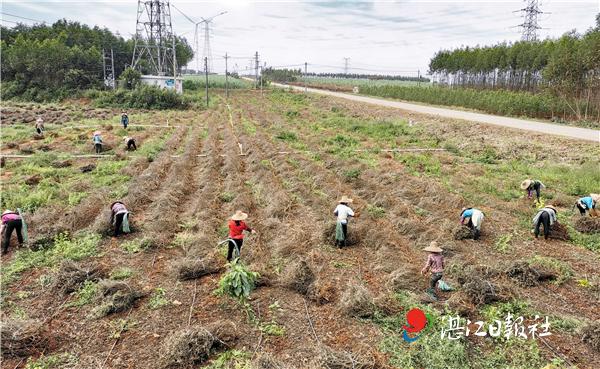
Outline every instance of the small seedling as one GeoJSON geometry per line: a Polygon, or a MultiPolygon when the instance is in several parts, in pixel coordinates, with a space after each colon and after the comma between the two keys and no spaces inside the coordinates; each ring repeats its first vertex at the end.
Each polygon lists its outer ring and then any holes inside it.
{"type": "Polygon", "coordinates": [[[169,301],[166,297],[166,293],[165,289],[161,288],[156,288],[151,296],[148,304],[149,308],[153,310],[169,305],[169,301]]]}

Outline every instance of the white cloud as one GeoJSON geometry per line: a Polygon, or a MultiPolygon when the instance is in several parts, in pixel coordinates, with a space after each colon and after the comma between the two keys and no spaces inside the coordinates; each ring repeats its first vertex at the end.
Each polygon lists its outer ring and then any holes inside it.
{"type": "MultiPolygon", "coordinates": [[[[491,1],[466,0],[460,1],[441,0],[414,1],[359,1],[333,2],[266,1],[258,2],[240,0],[202,1],[177,0],[171,3],[194,19],[214,15],[226,9],[228,13],[214,20],[211,41],[215,69],[223,69],[224,63],[221,57],[224,53],[250,58],[256,50],[269,65],[283,65],[308,63],[334,67],[310,67],[316,70],[343,70],[343,57],[350,57],[350,67],[378,70],[427,70],[429,60],[436,51],[467,45],[482,45],[505,41],[519,40],[518,28],[511,28],[522,21],[514,11],[522,7],[524,2],[517,0],[491,1]]],[[[51,22],[61,18],[79,21],[91,25],[105,26],[126,36],[135,33],[136,0],[92,1],[16,1],[4,0],[3,11],[13,14],[51,22]]],[[[584,31],[593,25],[595,16],[600,10],[599,0],[579,1],[542,0],[542,10],[550,13],[541,16],[541,37],[556,37],[574,28],[584,31]]],[[[172,15],[175,32],[184,35],[191,43],[194,39],[193,25],[173,8],[172,15]]],[[[245,59],[235,59],[239,66],[249,65],[245,59]]]]}

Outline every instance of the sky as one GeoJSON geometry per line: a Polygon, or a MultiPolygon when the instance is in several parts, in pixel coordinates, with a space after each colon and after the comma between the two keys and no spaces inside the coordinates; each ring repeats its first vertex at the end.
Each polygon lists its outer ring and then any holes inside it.
{"type": "MultiPolygon", "coordinates": [[[[170,2],[174,32],[187,38],[190,44],[194,44],[194,26],[180,11],[196,21],[223,12],[227,13],[215,18],[211,24],[211,46],[214,72],[222,72],[225,67],[223,56],[227,53],[233,57],[229,62],[229,67],[242,72],[249,67],[250,59],[258,52],[261,65],[299,68],[308,63],[308,72],[343,72],[346,58],[350,72],[358,73],[415,75],[427,73],[430,58],[439,50],[464,46],[487,45],[505,41],[516,41],[520,39],[520,28],[513,27],[522,23],[518,10],[524,7],[524,0],[466,1],[439,0],[367,1],[252,1],[238,0],[204,1],[176,0],[170,2]]],[[[88,1],[18,0],[2,0],[2,24],[11,27],[17,20],[30,25],[36,20],[50,23],[62,18],[105,27],[128,38],[135,34],[137,6],[137,0],[88,1]]],[[[595,17],[600,11],[600,0],[540,0],[540,9],[546,13],[540,15],[540,38],[557,37],[573,29],[583,32],[595,24],[595,17]]],[[[204,33],[201,28],[199,57],[203,54],[204,33]]],[[[195,59],[188,67],[195,69],[195,59]]]]}

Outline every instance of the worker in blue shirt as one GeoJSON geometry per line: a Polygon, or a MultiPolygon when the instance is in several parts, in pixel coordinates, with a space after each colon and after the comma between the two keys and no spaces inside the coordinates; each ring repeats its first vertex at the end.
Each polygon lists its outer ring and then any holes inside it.
{"type": "Polygon", "coordinates": [[[481,226],[482,222],[484,218],[484,213],[478,209],[474,208],[463,208],[461,212],[460,219],[461,224],[465,225],[471,229],[472,235],[474,240],[478,240],[480,236],[481,226]]]}
{"type": "Polygon", "coordinates": [[[596,194],[590,194],[590,196],[584,197],[581,198],[577,200],[576,204],[575,204],[579,211],[581,215],[581,216],[585,216],[588,211],[590,214],[595,210],[597,203],[600,199],[600,195],[596,194]]]}

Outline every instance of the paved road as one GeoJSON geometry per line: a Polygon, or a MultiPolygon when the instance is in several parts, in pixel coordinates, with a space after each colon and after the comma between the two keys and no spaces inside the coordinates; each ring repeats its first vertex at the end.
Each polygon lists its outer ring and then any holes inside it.
{"type": "MultiPolygon", "coordinates": [[[[600,144],[600,131],[591,129],[554,124],[500,116],[478,113],[455,110],[388,100],[351,94],[311,88],[307,88],[309,92],[320,94],[333,96],[350,100],[411,111],[421,113],[450,118],[459,119],[507,127],[554,135],[564,136],[575,139],[595,142],[600,144]]],[[[303,91],[305,87],[271,83],[271,85],[303,91]]]]}

